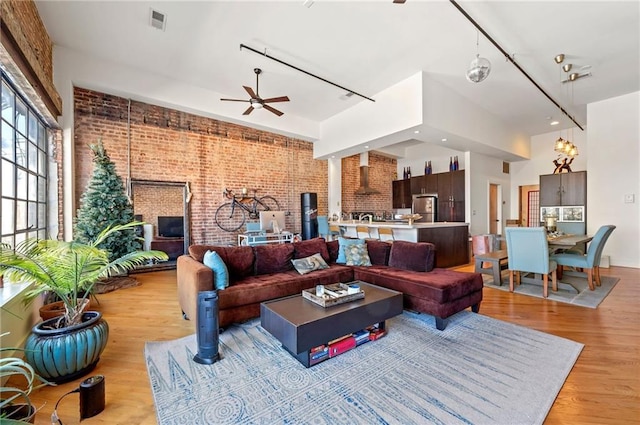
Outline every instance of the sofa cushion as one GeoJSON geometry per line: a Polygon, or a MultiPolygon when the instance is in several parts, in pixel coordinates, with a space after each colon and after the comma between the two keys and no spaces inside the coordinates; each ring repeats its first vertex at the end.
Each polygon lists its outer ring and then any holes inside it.
{"type": "Polygon", "coordinates": [[[229,286],[229,273],[227,268],[224,262],[220,256],[216,251],[207,251],[204,255],[203,262],[205,265],[212,269],[213,273],[214,281],[214,286],[216,290],[220,290],[225,288],[229,286]]]}
{"type": "Polygon", "coordinates": [[[240,281],[246,277],[254,274],[254,253],[252,247],[248,246],[236,247],[229,247],[210,245],[191,245],[189,248],[189,253],[191,257],[203,264],[204,254],[208,251],[214,251],[218,253],[227,267],[229,274],[229,278],[230,284],[240,281]]]}
{"type": "Polygon", "coordinates": [[[314,238],[294,243],[293,244],[294,250],[294,254],[293,259],[299,259],[306,258],[313,255],[313,254],[320,253],[322,257],[325,262],[329,262],[330,258],[329,253],[326,242],[324,238],[314,238]]]}
{"type": "Polygon", "coordinates": [[[342,264],[346,264],[345,246],[356,244],[363,244],[365,243],[364,239],[350,239],[339,237],[338,240],[339,244],[339,248],[338,257],[336,263],[342,264]]]}
{"type": "Polygon", "coordinates": [[[255,254],[255,274],[258,275],[283,272],[293,269],[292,261],[294,249],[293,244],[286,243],[284,244],[261,245],[253,247],[255,254]]]}
{"type": "Polygon", "coordinates": [[[387,242],[380,241],[372,239],[368,239],[366,242],[368,254],[372,265],[388,265],[389,257],[391,248],[391,244],[387,242]]]}
{"type": "MultiPolygon", "coordinates": [[[[335,264],[329,268],[316,271],[302,276],[295,270],[285,272],[250,276],[237,285],[232,286],[218,293],[220,310],[229,309],[236,309],[240,306],[251,304],[258,304],[265,301],[293,295],[301,294],[302,290],[312,288],[320,284],[329,284],[337,282],[346,282],[353,281],[353,268],[335,264]]],[[[255,317],[259,316],[259,307],[255,317]]]]}
{"type": "Polygon", "coordinates": [[[388,266],[406,270],[422,272],[429,272],[433,269],[435,260],[435,247],[432,243],[420,242],[394,241],[391,247],[389,262],[388,266]]]}
{"type": "Polygon", "coordinates": [[[221,246],[209,245],[190,245],[188,248],[188,252],[191,257],[198,262],[203,263],[204,255],[207,251],[215,251],[220,253],[221,246]]]}
{"type": "Polygon", "coordinates": [[[345,246],[346,265],[355,266],[372,266],[367,250],[367,244],[353,244],[345,246]]]}
{"type": "Polygon", "coordinates": [[[331,263],[335,263],[338,257],[339,249],[339,244],[338,240],[327,241],[326,243],[329,254],[329,258],[328,262],[331,263]]]}
{"type": "Polygon", "coordinates": [[[296,259],[292,259],[291,261],[295,269],[302,275],[318,270],[330,268],[327,264],[320,253],[317,253],[312,255],[305,258],[296,259]]]}

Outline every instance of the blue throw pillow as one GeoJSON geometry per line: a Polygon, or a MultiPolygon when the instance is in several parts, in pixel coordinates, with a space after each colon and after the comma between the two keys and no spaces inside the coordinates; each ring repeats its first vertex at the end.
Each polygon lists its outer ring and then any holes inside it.
{"type": "Polygon", "coordinates": [[[213,270],[214,278],[214,285],[216,290],[220,290],[224,289],[229,286],[229,274],[226,265],[217,252],[213,251],[208,251],[204,254],[203,263],[204,264],[213,270]]]}
{"type": "Polygon", "coordinates": [[[346,265],[361,266],[372,266],[366,244],[352,244],[345,247],[346,265]]]}
{"type": "Polygon", "coordinates": [[[346,264],[345,246],[357,244],[364,244],[366,240],[362,239],[350,239],[339,237],[338,242],[339,240],[339,248],[338,255],[336,263],[346,264]]]}

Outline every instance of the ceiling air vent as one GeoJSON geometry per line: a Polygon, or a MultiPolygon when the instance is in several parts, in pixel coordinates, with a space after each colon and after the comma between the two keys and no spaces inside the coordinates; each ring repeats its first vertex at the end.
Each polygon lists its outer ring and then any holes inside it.
{"type": "Polygon", "coordinates": [[[150,25],[155,28],[164,31],[166,26],[166,15],[163,13],[153,9],[150,9],[150,25]]]}

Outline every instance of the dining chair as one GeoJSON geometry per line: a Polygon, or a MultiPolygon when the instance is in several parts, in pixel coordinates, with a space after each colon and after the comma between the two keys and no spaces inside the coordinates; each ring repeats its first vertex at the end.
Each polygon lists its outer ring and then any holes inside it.
{"type": "Polygon", "coordinates": [[[317,217],[318,231],[318,235],[321,237],[325,238],[325,240],[329,240],[330,232],[329,228],[328,217],[323,215],[318,215],[317,217]]]}
{"type": "Polygon", "coordinates": [[[615,225],[603,225],[598,230],[589,244],[586,254],[568,253],[569,252],[551,255],[551,259],[557,263],[560,268],[565,266],[583,269],[586,274],[588,283],[590,290],[595,290],[595,285],[601,286],[600,271],[600,262],[604,246],[610,235],[616,227],[615,225]]]}
{"type": "Polygon", "coordinates": [[[356,226],[357,237],[360,238],[369,238],[370,240],[371,236],[370,231],[368,226],[356,226]]]}
{"type": "Polygon", "coordinates": [[[395,239],[393,231],[394,230],[390,227],[380,227],[376,230],[378,230],[378,236],[379,240],[383,241],[387,241],[389,240],[394,241],[395,239]],[[385,238],[382,237],[385,236],[385,238]]]}
{"type": "Polygon", "coordinates": [[[516,276],[519,285],[520,281],[520,272],[537,273],[542,274],[543,282],[543,297],[548,297],[548,277],[551,272],[552,278],[552,287],[553,291],[557,291],[557,277],[556,272],[557,266],[556,262],[550,259],[546,231],[545,227],[507,227],[505,230],[508,260],[510,292],[514,292],[514,273],[516,276]]]}

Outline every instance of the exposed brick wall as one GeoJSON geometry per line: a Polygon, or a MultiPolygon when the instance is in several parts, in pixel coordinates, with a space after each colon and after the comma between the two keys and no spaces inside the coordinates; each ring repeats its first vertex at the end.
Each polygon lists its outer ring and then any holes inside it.
{"type": "MultiPolygon", "coordinates": [[[[322,160],[314,160],[311,143],[271,133],[144,103],[131,101],[131,179],[136,180],[148,180],[170,182],[189,182],[193,196],[191,203],[191,243],[236,243],[237,236],[223,231],[214,223],[215,209],[223,203],[222,190],[227,187],[239,192],[242,187],[259,189],[258,195],[271,195],[277,199],[282,209],[291,213],[286,220],[287,228],[297,232],[301,230],[300,203],[300,192],[317,192],[320,212],[327,213],[327,162],[322,160]]],[[[92,155],[88,146],[101,138],[109,155],[116,165],[117,173],[126,181],[127,175],[127,147],[128,143],[127,120],[128,99],[79,88],[74,90],[75,106],[75,119],[76,199],[80,199],[92,172],[92,155]]]]}
{"type": "MultiPolygon", "coordinates": [[[[2,0],[0,4],[0,17],[2,25],[2,44],[13,54],[24,58],[26,68],[20,70],[26,75],[34,74],[37,81],[29,81],[35,87],[41,86],[50,100],[51,112],[54,116],[58,115],[62,109],[62,101],[53,84],[53,74],[52,43],[44,25],[41,20],[35,4],[33,0],[2,0]]],[[[14,57],[13,59],[20,63],[20,58],[14,57]]]]}
{"type": "Polygon", "coordinates": [[[392,181],[397,168],[397,160],[372,152],[369,152],[369,186],[374,189],[378,190],[380,194],[359,195],[354,193],[360,185],[360,155],[349,156],[342,159],[342,210],[345,212],[356,211],[370,211],[378,214],[384,212],[388,212],[392,210],[392,181]]]}

